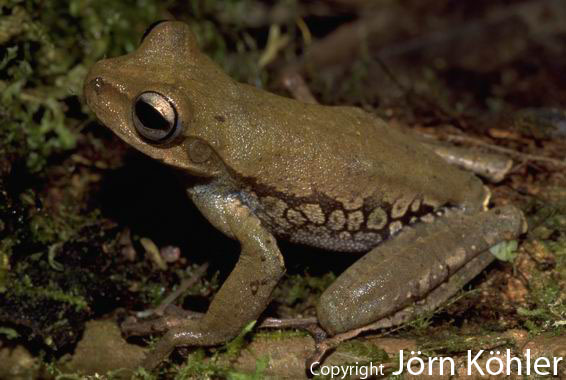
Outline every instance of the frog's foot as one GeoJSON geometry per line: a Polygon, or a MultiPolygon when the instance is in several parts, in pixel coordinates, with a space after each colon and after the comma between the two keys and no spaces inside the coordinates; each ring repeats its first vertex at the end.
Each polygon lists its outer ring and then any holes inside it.
{"type": "Polygon", "coordinates": [[[289,318],[285,319],[267,318],[260,323],[259,328],[290,328],[299,329],[307,332],[313,339],[315,343],[315,352],[306,360],[306,376],[311,379],[314,375],[311,371],[311,364],[322,361],[322,357],[330,350],[326,349],[325,342],[331,341],[328,338],[328,334],[318,323],[317,318],[311,317],[306,318],[289,318]]]}
{"type": "Polygon", "coordinates": [[[322,329],[318,323],[318,320],[314,317],[306,318],[290,318],[286,319],[268,318],[262,321],[258,328],[274,328],[281,329],[285,328],[298,329],[305,331],[314,339],[316,345],[324,341],[328,338],[327,332],[322,329]]]}
{"type": "MultiPolygon", "coordinates": [[[[152,352],[147,356],[141,366],[147,369],[152,369],[158,365],[162,360],[166,358],[175,347],[196,345],[201,346],[206,346],[219,344],[225,342],[227,333],[215,330],[216,334],[207,331],[208,327],[199,327],[199,323],[195,319],[196,315],[202,317],[204,314],[192,312],[188,312],[189,317],[192,321],[186,319],[187,311],[180,308],[175,308],[179,310],[171,310],[171,315],[166,316],[150,321],[127,321],[122,324],[122,330],[132,335],[144,335],[155,332],[167,332],[152,352]],[[198,332],[203,329],[207,333],[198,332]]],[[[313,338],[317,345],[325,340],[328,336],[326,332],[317,324],[316,318],[279,319],[271,318],[267,318],[258,326],[261,328],[295,328],[307,331],[313,338]]]]}
{"type": "Polygon", "coordinates": [[[185,320],[178,325],[168,330],[164,336],[159,340],[151,352],[148,353],[141,365],[145,369],[150,370],[154,369],[163,361],[168,358],[171,353],[176,347],[193,346],[211,346],[220,344],[226,342],[227,338],[234,336],[234,331],[221,329],[218,325],[214,328],[208,323],[205,318],[197,320],[185,320]]]}
{"type": "Polygon", "coordinates": [[[181,325],[186,319],[197,319],[202,318],[203,314],[201,313],[186,310],[174,305],[168,305],[164,310],[164,315],[157,317],[153,316],[146,319],[140,319],[134,316],[130,316],[123,321],[120,327],[123,333],[127,336],[139,336],[148,335],[154,333],[162,333],[181,325]]]}
{"type": "Polygon", "coordinates": [[[514,238],[524,231],[525,222],[520,210],[509,206],[473,215],[454,215],[441,218],[430,224],[423,224],[403,230],[399,235],[377,247],[348,268],[322,295],[317,310],[321,326],[334,337],[334,341],[348,339],[366,330],[397,325],[420,313],[432,310],[458,291],[461,287],[486,267],[493,259],[488,249],[499,242],[514,238]]]}

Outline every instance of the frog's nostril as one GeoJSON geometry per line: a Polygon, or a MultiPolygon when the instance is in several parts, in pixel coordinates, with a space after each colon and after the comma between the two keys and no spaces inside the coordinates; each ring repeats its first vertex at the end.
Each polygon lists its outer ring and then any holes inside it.
{"type": "Polygon", "coordinates": [[[99,76],[97,76],[92,79],[88,80],[87,80],[85,89],[93,92],[98,96],[100,96],[103,90],[104,85],[105,87],[105,82],[103,78],[99,76]]]}
{"type": "Polygon", "coordinates": [[[104,85],[104,79],[101,77],[97,77],[93,79],[93,86],[96,94],[99,95],[104,85]]]}

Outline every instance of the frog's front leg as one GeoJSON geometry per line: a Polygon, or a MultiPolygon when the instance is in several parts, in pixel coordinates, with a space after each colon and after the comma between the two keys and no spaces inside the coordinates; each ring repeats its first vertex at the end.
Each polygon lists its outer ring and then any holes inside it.
{"type": "Polygon", "coordinates": [[[193,201],[208,220],[225,234],[238,240],[242,246],[239,261],[216,295],[208,310],[202,318],[197,320],[189,319],[168,331],[157,344],[154,350],[148,355],[143,364],[146,369],[155,367],[170,354],[176,346],[204,346],[222,343],[234,337],[250,322],[257,319],[269,303],[272,291],[285,271],[284,263],[275,239],[261,224],[259,220],[250,209],[241,203],[236,193],[232,192],[215,183],[192,187],[188,192],[193,201]]]}
{"type": "MultiPolygon", "coordinates": [[[[347,269],[322,295],[317,309],[317,313],[320,323],[325,330],[333,335],[360,328],[392,315],[419,300],[435,303],[436,299],[426,297],[436,289],[443,289],[438,293],[447,298],[446,290],[438,287],[454,275],[466,277],[460,272],[470,269],[479,272],[475,261],[482,262],[485,267],[491,260],[474,260],[480,254],[499,242],[514,238],[524,231],[525,225],[523,215],[518,209],[509,206],[473,215],[456,215],[441,217],[429,224],[421,224],[406,228],[395,237],[375,248],[347,269]]],[[[452,294],[459,289],[452,286],[450,290],[452,294]]]]}

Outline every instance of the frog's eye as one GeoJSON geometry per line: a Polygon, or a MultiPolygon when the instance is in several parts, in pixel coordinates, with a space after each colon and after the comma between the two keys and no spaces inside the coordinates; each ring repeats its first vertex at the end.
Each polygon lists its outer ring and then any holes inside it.
{"type": "Polygon", "coordinates": [[[144,138],[155,143],[164,143],[169,142],[181,132],[181,125],[178,121],[178,116],[175,106],[170,99],[156,92],[149,91],[141,94],[135,99],[133,107],[133,121],[136,131],[144,138]]]}

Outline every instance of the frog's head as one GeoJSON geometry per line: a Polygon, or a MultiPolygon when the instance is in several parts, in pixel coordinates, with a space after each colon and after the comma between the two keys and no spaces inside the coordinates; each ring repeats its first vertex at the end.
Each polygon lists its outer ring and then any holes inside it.
{"type": "Polygon", "coordinates": [[[235,82],[220,70],[210,59],[199,51],[195,37],[186,24],[174,21],[166,21],[156,25],[148,31],[138,49],[131,53],[120,57],[101,60],[91,68],[85,81],[84,91],[87,103],[101,121],[127,143],[155,159],[200,176],[213,176],[219,169],[219,158],[215,152],[215,146],[220,144],[221,138],[218,134],[224,120],[223,114],[233,108],[235,82]]]}

